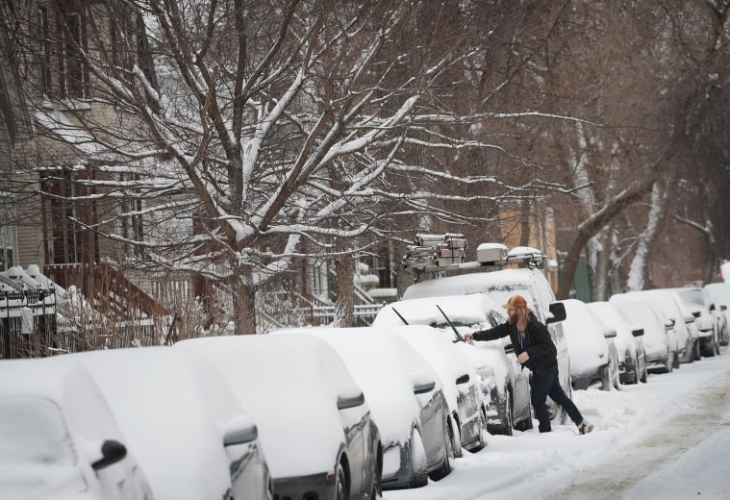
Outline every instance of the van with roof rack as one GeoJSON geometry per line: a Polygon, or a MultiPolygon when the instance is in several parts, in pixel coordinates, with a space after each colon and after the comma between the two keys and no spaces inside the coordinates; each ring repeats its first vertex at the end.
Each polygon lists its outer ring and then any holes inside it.
{"type": "MultiPolygon", "coordinates": [[[[406,289],[403,295],[404,300],[417,298],[475,294],[484,294],[498,304],[505,304],[511,295],[519,294],[524,296],[538,320],[546,325],[556,346],[561,386],[569,397],[572,393],[570,377],[570,362],[567,343],[561,323],[565,318],[565,309],[562,303],[557,302],[553,291],[542,270],[546,261],[544,253],[534,247],[516,247],[510,250],[505,245],[497,243],[482,243],[477,248],[477,261],[454,264],[451,268],[460,274],[451,276],[429,279],[421,279],[426,275],[437,270],[435,266],[423,266],[415,276],[420,280],[406,289]],[[509,265],[523,266],[518,268],[504,268],[509,265]]],[[[558,405],[549,400],[551,419],[560,416],[560,422],[566,419],[568,415],[563,415],[558,405]]]]}

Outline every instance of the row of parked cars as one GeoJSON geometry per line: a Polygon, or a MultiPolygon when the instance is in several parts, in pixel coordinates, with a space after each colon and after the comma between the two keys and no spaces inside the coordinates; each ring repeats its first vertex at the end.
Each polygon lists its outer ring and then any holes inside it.
{"type": "MultiPolygon", "coordinates": [[[[182,341],[173,346],[84,352],[41,359],[0,361],[0,498],[29,498],[329,500],[381,498],[383,489],[421,487],[448,475],[463,452],[483,449],[490,435],[529,430],[533,425],[529,373],[518,365],[508,340],[465,343],[462,334],[495,326],[506,319],[502,306],[513,293],[523,295],[538,318],[546,324],[558,349],[561,382],[566,392],[592,387],[608,389],[646,381],[649,371],[667,372],[703,356],[715,356],[728,341],[727,307],[730,303],[730,284],[713,284],[700,289],[677,289],[615,295],[607,302],[556,301],[533,249],[519,248],[508,253],[499,246],[500,261],[517,254],[527,268],[494,270],[493,248],[483,249],[481,267],[468,274],[423,281],[409,287],[400,301],[385,306],[369,328],[314,327],[278,330],[267,335],[209,337],[182,341]]],[[[550,402],[551,418],[566,421],[559,407],[550,402]]]]}

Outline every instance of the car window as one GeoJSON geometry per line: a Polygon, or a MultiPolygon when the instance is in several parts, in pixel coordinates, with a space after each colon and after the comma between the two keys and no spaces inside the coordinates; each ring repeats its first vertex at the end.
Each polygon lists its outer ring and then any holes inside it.
{"type": "Polygon", "coordinates": [[[58,406],[47,399],[16,396],[0,398],[0,463],[19,463],[49,465],[75,465],[77,458],[68,429],[58,406]]]}

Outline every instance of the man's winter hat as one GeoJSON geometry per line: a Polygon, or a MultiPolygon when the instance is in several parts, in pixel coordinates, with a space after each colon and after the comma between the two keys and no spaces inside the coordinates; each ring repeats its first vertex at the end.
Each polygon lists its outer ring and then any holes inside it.
{"type": "Polygon", "coordinates": [[[507,309],[515,307],[518,308],[527,308],[527,304],[526,300],[523,296],[519,295],[514,295],[509,298],[508,302],[501,307],[507,309]]]}

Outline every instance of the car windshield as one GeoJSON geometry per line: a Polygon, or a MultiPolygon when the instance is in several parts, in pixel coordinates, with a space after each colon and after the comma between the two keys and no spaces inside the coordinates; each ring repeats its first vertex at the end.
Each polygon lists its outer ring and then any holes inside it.
{"type": "Polygon", "coordinates": [[[47,399],[16,396],[0,397],[0,463],[13,464],[22,463],[44,465],[75,465],[77,458],[68,429],[58,406],[47,399]]]}

